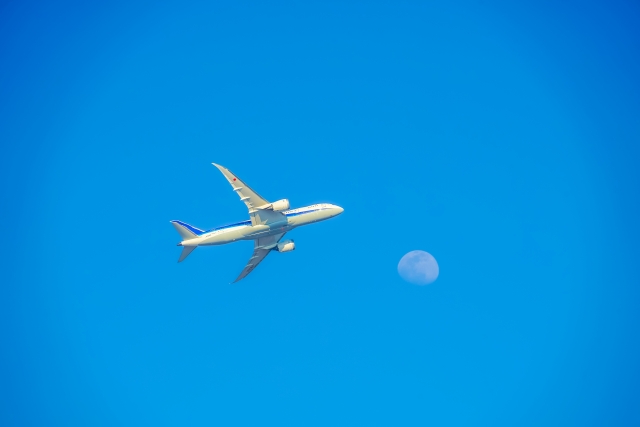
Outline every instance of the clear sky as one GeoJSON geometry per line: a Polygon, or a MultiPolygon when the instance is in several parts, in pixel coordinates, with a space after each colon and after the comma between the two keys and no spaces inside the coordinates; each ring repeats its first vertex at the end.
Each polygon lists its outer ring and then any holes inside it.
{"type": "Polygon", "coordinates": [[[414,425],[447,426],[640,426],[639,272],[640,10],[636,2],[451,2],[151,2],[41,2],[28,0],[0,5],[0,185],[2,229],[0,304],[0,424],[8,426],[414,425]],[[326,201],[346,208],[340,217],[291,232],[298,248],[293,253],[273,254],[240,284],[230,285],[252,254],[251,242],[197,250],[179,265],[178,235],[168,221],[177,218],[204,229],[246,219],[246,209],[211,162],[227,166],[268,200],[288,198],[295,207],[326,201]],[[396,265],[405,252],[427,250],[439,261],[440,277],[430,286],[412,286],[398,277],[396,265]]]}

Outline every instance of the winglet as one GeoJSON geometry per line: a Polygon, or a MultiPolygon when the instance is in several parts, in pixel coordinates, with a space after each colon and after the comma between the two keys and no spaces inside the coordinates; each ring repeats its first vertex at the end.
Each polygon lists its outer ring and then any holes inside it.
{"type": "Polygon", "coordinates": [[[232,183],[237,180],[237,178],[233,173],[223,166],[215,163],[212,163],[215,167],[219,169],[219,170],[227,179],[231,183],[232,183]]]}

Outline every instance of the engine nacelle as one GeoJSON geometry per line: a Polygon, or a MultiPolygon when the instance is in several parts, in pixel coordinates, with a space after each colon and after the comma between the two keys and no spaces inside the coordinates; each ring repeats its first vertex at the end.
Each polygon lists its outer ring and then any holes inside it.
{"type": "Polygon", "coordinates": [[[290,204],[288,200],[289,199],[282,199],[272,203],[272,209],[275,211],[284,211],[289,209],[290,208],[290,204]]]}
{"type": "Polygon", "coordinates": [[[287,252],[295,250],[295,244],[293,240],[285,240],[283,241],[278,243],[276,247],[277,251],[280,252],[287,252]]]}

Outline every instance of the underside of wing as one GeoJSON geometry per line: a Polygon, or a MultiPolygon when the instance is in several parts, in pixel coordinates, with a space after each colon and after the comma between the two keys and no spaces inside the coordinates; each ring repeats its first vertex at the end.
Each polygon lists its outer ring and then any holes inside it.
{"type": "Polygon", "coordinates": [[[263,198],[247,185],[228,169],[220,165],[213,163],[213,165],[217,167],[231,185],[233,189],[239,196],[241,201],[243,201],[249,210],[250,213],[257,208],[269,204],[269,202],[263,198]]]}
{"type": "Polygon", "coordinates": [[[279,240],[283,237],[285,233],[274,235],[254,240],[254,248],[252,256],[243,270],[233,283],[235,283],[241,280],[253,271],[257,266],[271,251],[277,244],[279,240]]]}
{"type": "Polygon", "coordinates": [[[228,169],[218,164],[211,163],[218,168],[231,185],[233,189],[239,196],[241,201],[247,206],[252,223],[252,225],[265,224],[270,224],[287,221],[284,214],[268,209],[272,205],[252,189],[228,169]]]}

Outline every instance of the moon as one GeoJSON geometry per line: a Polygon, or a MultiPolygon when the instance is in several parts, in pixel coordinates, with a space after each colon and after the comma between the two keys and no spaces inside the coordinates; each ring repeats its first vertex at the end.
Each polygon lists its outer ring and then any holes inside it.
{"type": "Polygon", "coordinates": [[[439,274],[439,267],[434,257],[428,252],[420,250],[414,250],[404,255],[399,262],[397,267],[399,275],[407,282],[417,285],[426,285],[434,282],[437,278],[439,274]]]}

